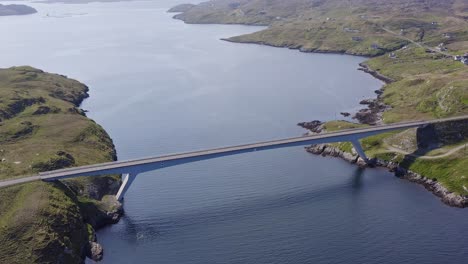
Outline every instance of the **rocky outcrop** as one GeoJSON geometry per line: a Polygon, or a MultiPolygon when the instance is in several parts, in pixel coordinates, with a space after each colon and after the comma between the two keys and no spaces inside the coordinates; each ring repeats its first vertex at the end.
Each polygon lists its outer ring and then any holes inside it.
{"type": "Polygon", "coordinates": [[[358,120],[360,123],[364,124],[375,125],[379,123],[382,119],[382,115],[385,110],[389,109],[389,106],[385,105],[382,101],[379,94],[379,96],[375,99],[366,99],[361,101],[360,104],[363,105],[367,105],[367,108],[362,109],[357,112],[353,117],[353,118],[358,120]]]}
{"type": "Polygon", "coordinates": [[[50,113],[59,113],[61,111],[60,108],[54,107],[43,106],[39,106],[36,111],[33,112],[33,115],[44,115],[50,113]]]}
{"type": "Polygon", "coordinates": [[[361,67],[357,69],[360,70],[370,74],[376,78],[386,83],[391,83],[395,81],[393,79],[381,74],[377,71],[370,69],[369,66],[363,63],[360,63],[359,66],[361,67]]]}
{"type": "Polygon", "coordinates": [[[316,144],[305,148],[307,152],[318,155],[326,156],[337,157],[341,158],[353,164],[355,164],[361,167],[366,167],[367,165],[365,161],[359,157],[355,151],[351,153],[343,151],[336,147],[334,147],[328,144],[316,144]]]}
{"type": "Polygon", "coordinates": [[[26,108],[35,104],[40,104],[45,103],[45,99],[42,97],[39,97],[35,98],[16,98],[9,103],[8,104],[6,108],[2,109],[0,109],[0,121],[7,119],[9,119],[14,117],[25,110],[26,108]]]}
{"type": "Polygon", "coordinates": [[[318,120],[313,120],[315,121],[307,122],[303,122],[296,124],[301,127],[309,130],[314,133],[318,133],[322,132],[323,128],[324,122],[322,122],[318,120]]]}
{"type": "Polygon", "coordinates": [[[341,158],[353,164],[356,164],[361,167],[375,166],[384,167],[395,173],[395,176],[416,183],[420,184],[435,195],[441,198],[442,202],[450,206],[463,208],[468,206],[468,196],[458,195],[450,191],[435,179],[430,179],[421,175],[401,167],[400,167],[398,163],[377,159],[373,159],[370,164],[367,164],[353,152],[354,153],[345,152],[336,147],[326,144],[316,144],[306,148],[307,152],[318,155],[336,157],[341,158]]]}
{"type": "Polygon", "coordinates": [[[99,244],[95,242],[91,241],[90,241],[88,246],[87,249],[87,257],[88,257],[95,261],[99,261],[102,260],[103,256],[103,247],[99,244]]]}
{"type": "Polygon", "coordinates": [[[32,164],[31,167],[33,170],[38,172],[41,171],[48,171],[60,169],[68,167],[75,165],[75,161],[74,157],[70,154],[64,151],[58,151],[57,153],[45,161],[39,161],[32,164]]]}

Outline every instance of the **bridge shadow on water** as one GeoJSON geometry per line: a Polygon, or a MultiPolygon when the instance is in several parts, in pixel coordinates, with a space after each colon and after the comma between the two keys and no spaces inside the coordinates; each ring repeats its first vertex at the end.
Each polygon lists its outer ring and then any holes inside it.
{"type": "Polygon", "coordinates": [[[313,188],[313,186],[307,186],[310,188],[295,189],[288,192],[275,195],[248,198],[244,200],[235,202],[228,202],[222,205],[203,207],[177,213],[154,213],[157,215],[147,217],[144,222],[135,219],[130,215],[124,215],[121,220],[125,228],[125,239],[134,242],[145,240],[152,240],[161,235],[183,229],[190,226],[212,224],[221,222],[238,221],[240,219],[258,215],[267,214],[272,211],[306,205],[319,204],[324,200],[333,199],[333,196],[357,196],[363,188],[363,176],[365,169],[356,167],[351,177],[347,180],[337,184],[320,188],[313,188]]]}

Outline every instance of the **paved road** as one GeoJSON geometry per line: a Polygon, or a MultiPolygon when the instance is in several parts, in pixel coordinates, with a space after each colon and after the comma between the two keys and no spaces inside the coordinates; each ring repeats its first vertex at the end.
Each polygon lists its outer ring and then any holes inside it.
{"type": "Polygon", "coordinates": [[[78,177],[79,174],[91,174],[94,172],[101,172],[105,170],[114,170],[116,174],[115,169],[122,169],[121,173],[125,173],[125,168],[133,167],[166,162],[194,158],[213,157],[232,154],[239,154],[244,152],[302,145],[312,144],[316,141],[325,142],[330,142],[347,141],[351,139],[356,139],[388,131],[411,128],[431,124],[468,119],[468,115],[464,116],[434,120],[410,122],[368,127],[364,128],[344,130],[335,132],[276,140],[235,146],[226,147],[160,156],[133,160],[111,162],[45,172],[40,173],[34,176],[15,179],[0,182],[0,188],[21,183],[43,180],[47,181],[64,178],[78,177]]]}

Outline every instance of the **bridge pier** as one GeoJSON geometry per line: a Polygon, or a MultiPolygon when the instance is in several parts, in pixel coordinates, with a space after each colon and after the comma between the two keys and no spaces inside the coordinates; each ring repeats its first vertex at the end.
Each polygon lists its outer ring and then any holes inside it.
{"type": "Polygon", "coordinates": [[[353,139],[349,142],[351,142],[354,148],[360,157],[367,163],[369,162],[369,160],[366,155],[362,147],[360,141],[359,143],[359,139],[353,139]]]}
{"type": "Polygon", "coordinates": [[[116,198],[118,201],[122,201],[123,199],[125,194],[136,177],[138,175],[135,173],[125,173],[127,174],[122,174],[123,180],[119,190],[117,194],[116,193],[116,198]]]}

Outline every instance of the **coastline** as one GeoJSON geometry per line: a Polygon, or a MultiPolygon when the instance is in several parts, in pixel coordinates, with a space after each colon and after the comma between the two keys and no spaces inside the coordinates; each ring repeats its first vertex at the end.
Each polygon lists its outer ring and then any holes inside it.
{"type": "MultiPolygon", "coordinates": [[[[247,41],[241,41],[235,40],[231,38],[221,38],[220,40],[233,43],[244,44],[252,44],[272,47],[279,48],[287,48],[293,50],[297,50],[300,52],[306,53],[329,54],[345,55],[361,57],[370,58],[379,56],[380,55],[371,56],[368,54],[361,54],[357,53],[349,52],[345,50],[331,50],[309,49],[305,49],[300,45],[276,45],[265,42],[247,41]]],[[[234,24],[236,25],[259,26],[259,25],[238,24],[234,24]]],[[[227,25],[232,25],[230,24],[224,24],[227,25]]]]}
{"type": "MultiPolygon", "coordinates": [[[[382,160],[374,159],[374,166],[384,167],[395,172],[398,177],[416,183],[420,184],[435,195],[441,198],[442,202],[450,206],[459,207],[468,207],[468,197],[451,193],[448,189],[438,182],[401,167],[398,164],[382,160]]],[[[375,125],[383,122],[382,117],[383,113],[391,107],[384,104],[381,97],[386,85],[395,82],[395,80],[372,69],[364,62],[359,64],[358,70],[365,72],[384,83],[381,88],[375,91],[377,97],[360,101],[360,105],[367,105],[367,107],[359,110],[353,114],[353,119],[359,120],[357,124],[362,124],[375,125]]],[[[262,45],[279,48],[286,48],[300,51],[306,53],[335,54],[357,56],[369,58],[377,57],[387,53],[384,49],[382,54],[377,54],[373,55],[352,53],[345,50],[331,50],[305,49],[300,45],[274,45],[266,42],[250,41],[246,41],[235,39],[239,37],[233,37],[229,38],[221,38],[221,40],[233,43],[250,44],[262,45]]],[[[314,151],[309,150],[315,146],[306,147],[308,152],[319,155],[339,157],[352,163],[362,166],[367,166],[363,160],[328,144],[325,144],[320,150],[314,151]]],[[[178,19],[190,24],[197,24],[191,22],[189,23],[182,18],[180,14],[173,17],[174,19],[178,19]]],[[[243,23],[243,25],[252,25],[247,23],[243,23]]]]}
{"type": "MultiPolygon", "coordinates": [[[[0,107],[1,138],[2,148],[0,152],[1,163],[0,178],[6,179],[25,174],[96,163],[113,161],[117,159],[115,146],[108,133],[92,119],[88,118],[80,107],[83,100],[89,97],[89,86],[60,74],[49,73],[29,66],[18,66],[0,69],[0,83],[3,103],[0,107]]],[[[105,175],[98,177],[90,177],[71,179],[50,183],[40,182],[21,184],[0,189],[0,220],[3,224],[0,230],[0,241],[7,241],[13,236],[17,238],[16,242],[0,250],[0,257],[3,261],[11,263],[51,263],[61,259],[68,263],[84,263],[86,256],[97,261],[103,258],[103,249],[97,242],[95,230],[117,222],[123,213],[122,205],[114,198],[122,182],[118,175],[105,175]],[[36,237],[41,231],[48,237],[36,237]],[[12,250],[17,250],[18,254],[11,254],[12,250]]]]}
{"type": "Polygon", "coordinates": [[[371,159],[371,165],[367,165],[356,153],[351,153],[343,151],[336,147],[326,144],[317,144],[305,148],[309,153],[326,157],[336,157],[357,165],[361,167],[378,167],[385,168],[394,173],[396,177],[421,185],[427,190],[439,198],[445,204],[452,207],[464,208],[468,207],[468,196],[458,195],[450,191],[435,179],[431,179],[407,169],[400,167],[398,163],[377,159],[371,159]]]}
{"type": "MultiPolygon", "coordinates": [[[[81,206],[81,212],[83,217],[93,228],[91,237],[86,245],[82,245],[85,249],[86,257],[91,259],[94,261],[99,261],[103,259],[104,249],[101,244],[98,243],[96,232],[104,227],[118,223],[124,212],[122,203],[115,199],[115,195],[118,191],[122,182],[121,180],[115,181],[115,178],[111,176],[101,176],[96,178],[90,184],[89,188],[91,191],[84,196],[89,196],[98,201],[102,201],[106,204],[107,210],[103,210],[100,206],[81,206]]],[[[113,162],[118,160],[116,149],[112,139],[105,129],[103,129],[108,138],[112,143],[112,150],[113,154],[112,158],[113,162]]],[[[81,107],[84,100],[89,98],[89,89],[86,85],[86,90],[83,96],[78,101],[74,102],[77,106],[77,107],[81,107]]],[[[74,188],[77,195],[84,195],[66,182],[63,183],[73,190],[74,188]]],[[[85,116],[85,112],[79,108],[85,116]]]]}

